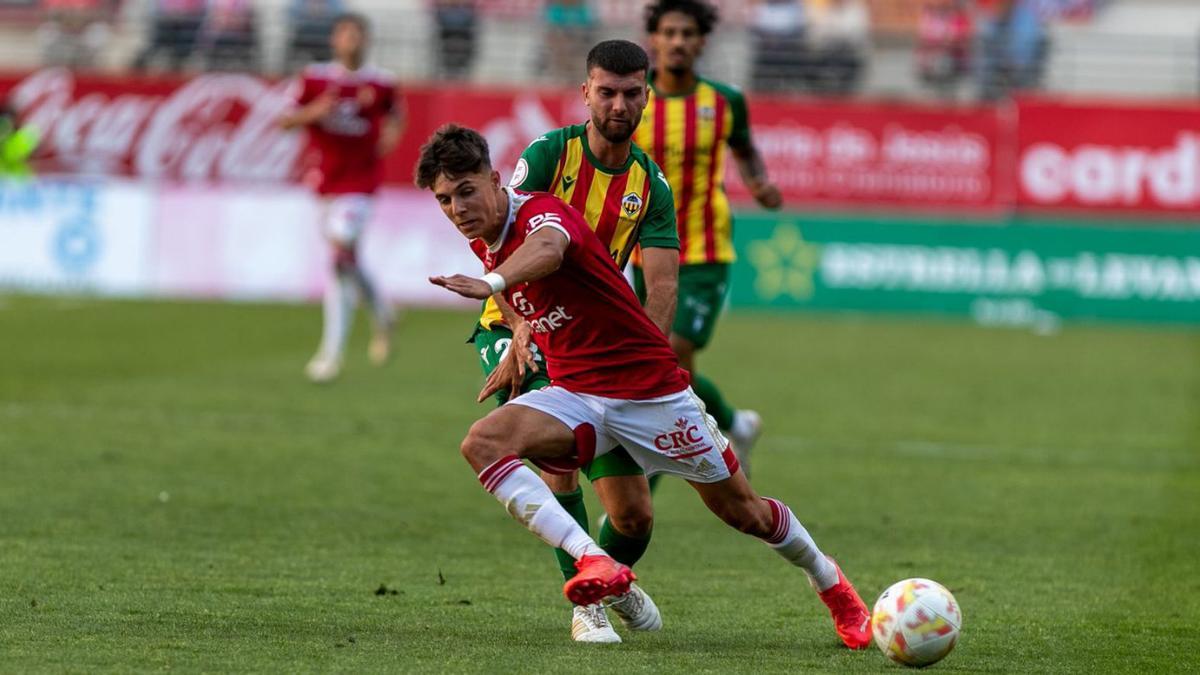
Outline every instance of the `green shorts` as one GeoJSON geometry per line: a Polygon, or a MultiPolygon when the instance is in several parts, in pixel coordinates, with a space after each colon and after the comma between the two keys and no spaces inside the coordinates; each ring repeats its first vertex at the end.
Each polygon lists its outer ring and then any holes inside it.
{"type": "MultiPolygon", "coordinates": [[[[497,326],[489,330],[478,324],[469,342],[476,347],[485,378],[492,373],[506,353],[511,343],[513,333],[507,327],[497,326]]],[[[581,472],[591,481],[607,477],[641,475],[645,473],[623,448],[617,447],[582,467],[581,472]]],[[[550,384],[543,355],[534,348],[534,358],[539,367],[539,372],[528,372],[521,388],[522,393],[544,388],[550,384]]],[[[509,391],[505,390],[494,394],[498,405],[503,405],[508,399],[509,391]]]]}
{"type": "MultiPolygon", "coordinates": [[[[728,289],[729,265],[724,263],[681,265],[679,269],[678,297],[672,332],[692,342],[698,350],[703,348],[710,342],[718,319],[722,311],[728,289]]],[[[640,300],[645,300],[645,284],[641,268],[634,267],[635,287],[640,300]]]]}

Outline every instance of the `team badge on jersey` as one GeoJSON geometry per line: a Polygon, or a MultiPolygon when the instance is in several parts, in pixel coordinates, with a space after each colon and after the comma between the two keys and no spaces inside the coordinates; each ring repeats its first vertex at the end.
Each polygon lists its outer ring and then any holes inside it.
{"type": "Polygon", "coordinates": [[[622,201],[622,210],[626,217],[633,218],[639,213],[643,206],[643,201],[639,195],[631,192],[624,197],[622,201]]]}
{"type": "Polygon", "coordinates": [[[697,109],[697,114],[700,119],[707,120],[711,120],[715,118],[715,108],[711,106],[702,106],[697,109]]]}
{"type": "Polygon", "coordinates": [[[514,169],[509,185],[513,187],[519,187],[524,181],[527,178],[529,169],[527,161],[522,156],[518,161],[514,169]]]}

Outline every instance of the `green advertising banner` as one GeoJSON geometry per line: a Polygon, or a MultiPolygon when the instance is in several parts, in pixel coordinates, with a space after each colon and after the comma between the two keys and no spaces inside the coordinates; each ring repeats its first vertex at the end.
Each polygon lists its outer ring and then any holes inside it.
{"type": "Polygon", "coordinates": [[[1052,327],[1064,319],[1131,321],[1200,324],[1200,228],[1074,226],[1036,222],[990,225],[758,213],[742,215],[737,222],[735,242],[739,257],[733,268],[731,302],[734,307],[938,313],[969,316],[983,323],[1052,327]]]}

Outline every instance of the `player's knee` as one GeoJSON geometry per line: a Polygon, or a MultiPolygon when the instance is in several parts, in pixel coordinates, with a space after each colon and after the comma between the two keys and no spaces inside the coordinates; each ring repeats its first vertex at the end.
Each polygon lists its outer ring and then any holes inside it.
{"type": "Polygon", "coordinates": [[[579,484],[577,474],[573,473],[565,474],[557,474],[545,472],[542,475],[543,480],[552,491],[557,494],[563,494],[572,493],[579,488],[579,484]]]}
{"type": "Polygon", "coordinates": [[[608,513],[609,523],[618,532],[627,537],[639,539],[644,539],[650,537],[653,527],[653,510],[650,504],[635,503],[627,505],[608,513]]]}
{"type": "Polygon", "coordinates": [[[460,451],[463,456],[472,466],[479,467],[485,466],[502,457],[502,447],[497,441],[497,436],[492,430],[487,418],[474,422],[460,446],[460,451]]]}
{"type": "Polygon", "coordinates": [[[334,246],[334,253],[333,260],[334,268],[337,273],[345,273],[353,270],[357,264],[355,248],[353,246],[341,245],[334,246]]]}

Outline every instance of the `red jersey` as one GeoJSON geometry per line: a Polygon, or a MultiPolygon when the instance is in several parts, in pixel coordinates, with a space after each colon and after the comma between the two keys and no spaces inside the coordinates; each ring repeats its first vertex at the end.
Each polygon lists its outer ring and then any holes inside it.
{"type": "Polygon", "coordinates": [[[510,305],[530,323],[536,345],[544,353],[551,382],[570,391],[613,398],[642,400],[678,393],[688,385],[664,334],[650,321],[607,249],[578,212],[549,193],[526,193],[505,187],[510,197],[508,217],[498,241],[490,248],[480,239],[472,240],[471,247],[489,272],[497,267],[525,242],[527,235],[549,226],[565,234],[569,240],[562,264],[554,273],[535,281],[514,285],[502,293],[510,305]]]}
{"type": "Polygon", "coordinates": [[[306,105],[327,92],[335,93],[337,100],[332,112],[309,128],[310,142],[319,156],[319,165],[305,176],[305,182],[314,186],[320,194],[374,193],[382,181],[383,164],[377,148],[384,120],[398,108],[395,79],[386,72],[367,66],[352,71],[337,63],[312,64],[303,70],[297,104],[306,105]]]}

